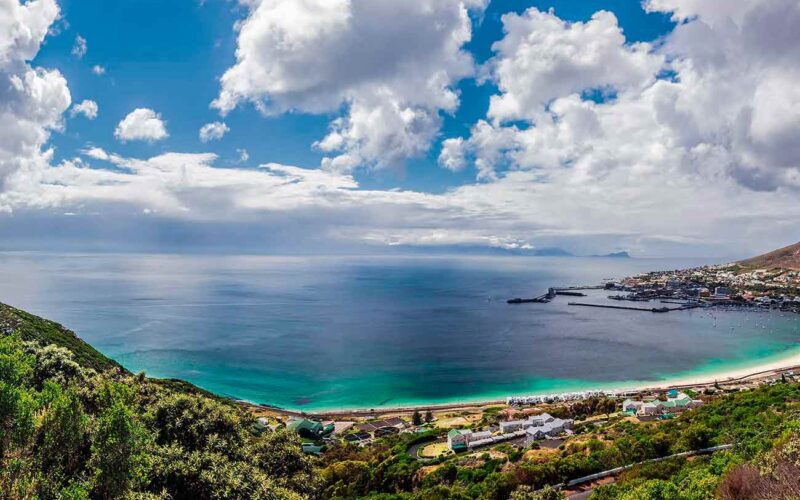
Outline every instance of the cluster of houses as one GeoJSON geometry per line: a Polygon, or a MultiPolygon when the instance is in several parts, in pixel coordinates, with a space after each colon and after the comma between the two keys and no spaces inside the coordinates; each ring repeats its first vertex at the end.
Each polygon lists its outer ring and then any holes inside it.
{"type": "Polygon", "coordinates": [[[660,296],[670,291],[674,294],[698,297],[710,302],[725,301],[737,297],[746,302],[751,302],[757,305],[790,309],[800,308],[800,271],[781,269],[760,269],[744,271],[730,264],[719,266],[711,266],[681,270],[645,273],[623,280],[623,287],[643,293],[650,289],[657,290],[660,296]],[[713,290],[703,284],[719,284],[713,290]]]}
{"type": "Polygon", "coordinates": [[[527,419],[510,421],[500,423],[499,434],[495,434],[491,430],[483,431],[472,431],[468,429],[454,429],[448,432],[447,439],[448,448],[455,452],[474,449],[511,440],[524,438],[526,447],[536,441],[558,436],[565,433],[570,433],[574,423],[572,419],[560,419],[545,413],[540,415],[532,416],[527,419]]]}
{"type": "MultiPolygon", "coordinates": [[[[367,422],[356,426],[354,422],[317,421],[305,418],[295,418],[286,423],[286,428],[297,433],[303,438],[324,443],[342,439],[353,444],[364,445],[369,443],[376,439],[390,435],[397,434],[406,429],[409,425],[404,419],[395,417],[367,422]]],[[[303,442],[302,447],[303,451],[307,453],[319,454],[322,447],[311,442],[303,442]]],[[[266,426],[267,422],[264,418],[263,425],[274,430],[273,426],[266,426]]]]}
{"type": "Polygon", "coordinates": [[[641,417],[647,417],[660,416],[682,412],[688,409],[695,408],[703,404],[703,400],[693,399],[684,393],[672,390],[668,392],[666,401],[658,400],[645,401],[626,399],[622,405],[622,411],[641,417]]]}
{"type": "Polygon", "coordinates": [[[581,400],[596,397],[617,396],[619,392],[613,391],[610,392],[606,391],[591,390],[589,391],[567,392],[563,393],[526,396],[515,396],[507,397],[506,401],[509,406],[518,405],[527,405],[581,400]]]}

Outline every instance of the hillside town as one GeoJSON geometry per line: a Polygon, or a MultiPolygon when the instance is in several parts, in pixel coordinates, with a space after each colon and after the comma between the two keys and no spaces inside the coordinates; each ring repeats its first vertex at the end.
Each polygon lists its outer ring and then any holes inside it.
{"type": "Polygon", "coordinates": [[[800,312],[800,271],[788,269],[747,269],[735,264],[718,265],[680,270],[648,272],[624,279],[620,284],[613,284],[615,288],[628,294],[612,297],[622,300],[647,300],[656,298],[697,301],[706,304],[737,305],[757,306],[795,312],[800,312]]]}

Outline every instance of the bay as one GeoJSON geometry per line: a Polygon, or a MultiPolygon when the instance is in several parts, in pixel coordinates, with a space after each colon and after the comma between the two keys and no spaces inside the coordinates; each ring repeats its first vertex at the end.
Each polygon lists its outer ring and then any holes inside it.
{"type": "MultiPolygon", "coordinates": [[[[571,307],[563,296],[548,304],[507,305],[506,298],[538,296],[551,286],[590,285],[650,270],[683,268],[706,263],[700,260],[447,256],[425,257],[290,257],[185,255],[0,253],[0,300],[61,323],[128,368],[153,376],[181,378],[222,395],[295,409],[316,410],[489,400],[509,396],[622,385],[642,381],[655,381],[749,365],[797,350],[800,340],[797,315],[762,312],[694,310],[664,314],[571,307]]],[[[609,293],[600,290],[581,300],[603,303],[609,293]]]]}

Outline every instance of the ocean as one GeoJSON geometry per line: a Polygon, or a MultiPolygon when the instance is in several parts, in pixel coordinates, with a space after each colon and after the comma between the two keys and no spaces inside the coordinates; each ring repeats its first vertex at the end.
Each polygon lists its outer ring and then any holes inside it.
{"type": "MultiPolygon", "coordinates": [[[[547,304],[508,305],[506,298],[540,295],[550,286],[591,285],[645,271],[695,266],[703,261],[643,259],[521,257],[294,257],[102,254],[0,253],[0,301],[62,323],[105,354],[136,372],[144,370],[149,376],[183,378],[217,394],[305,411],[500,399],[510,396],[618,386],[747,366],[796,351],[800,345],[800,315],[763,312],[693,310],[663,314],[571,307],[566,296],[547,304]]],[[[608,301],[602,289],[581,300],[589,302],[608,301]]]]}

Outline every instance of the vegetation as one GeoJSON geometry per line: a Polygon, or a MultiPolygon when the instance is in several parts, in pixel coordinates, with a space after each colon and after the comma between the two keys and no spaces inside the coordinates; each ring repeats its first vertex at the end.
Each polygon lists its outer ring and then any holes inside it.
{"type": "MultiPolygon", "coordinates": [[[[152,380],[126,371],[58,325],[11,308],[1,307],[0,379],[0,498],[19,499],[174,499],[283,498],[474,499],[557,499],[564,495],[552,486],[595,472],[724,443],[735,444],[731,450],[689,460],[684,458],[644,463],[622,473],[614,483],[594,489],[593,499],[747,499],[800,497],[800,385],[786,381],[709,400],[706,405],[667,421],[639,422],[615,414],[612,399],[593,399],[553,408],[552,412],[579,418],[602,416],[576,424],[576,435],[554,449],[524,448],[508,443],[478,453],[448,454],[424,462],[408,454],[411,447],[443,439],[445,429],[387,436],[366,447],[343,443],[330,445],[320,459],[304,455],[297,435],[283,430],[261,434],[251,415],[240,407],[178,380],[152,380]]],[[[483,420],[489,424],[499,418],[499,411],[486,411],[483,420]]],[[[417,421],[431,421],[432,415],[416,413],[417,421]]]]}
{"type": "Polygon", "coordinates": [[[260,435],[254,432],[252,418],[240,408],[200,395],[196,395],[126,372],[57,325],[37,318],[27,324],[27,317],[12,309],[13,318],[21,318],[20,326],[0,338],[0,498],[19,499],[157,498],[190,499],[234,498],[305,498],[315,495],[320,479],[313,460],[302,453],[296,435],[283,431],[260,435]],[[66,343],[81,350],[81,358],[60,345],[66,343]],[[41,344],[57,338],[58,344],[41,344]]]}

